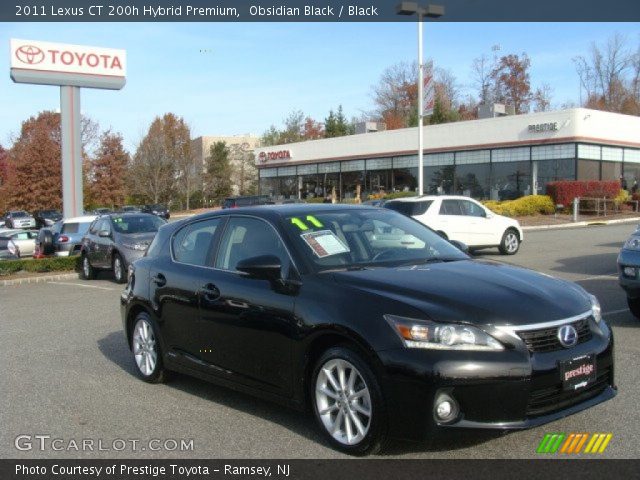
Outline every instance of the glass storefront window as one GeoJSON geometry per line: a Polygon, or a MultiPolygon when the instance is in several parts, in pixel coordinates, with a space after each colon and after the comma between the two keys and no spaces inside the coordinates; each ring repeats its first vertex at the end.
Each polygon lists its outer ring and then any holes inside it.
{"type": "Polygon", "coordinates": [[[287,177],[280,177],[280,192],[282,197],[287,199],[294,198],[298,198],[299,194],[298,183],[298,176],[289,176],[287,177]]]}
{"type": "Polygon", "coordinates": [[[280,182],[278,178],[274,177],[262,177],[261,175],[259,186],[261,195],[266,195],[277,198],[280,194],[280,182]]]}
{"type": "Polygon", "coordinates": [[[603,161],[601,164],[601,180],[620,180],[622,173],[622,162],[603,161]]]}
{"type": "Polygon", "coordinates": [[[533,146],[531,149],[531,160],[536,160],[570,159],[575,158],[575,144],[562,144],[560,145],[553,145],[533,146]]]}
{"type": "Polygon", "coordinates": [[[531,193],[531,163],[527,161],[520,161],[518,162],[502,162],[491,164],[491,176],[489,198],[492,200],[511,200],[531,193]]]}
{"type": "Polygon", "coordinates": [[[578,158],[582,159],[601,160],[601,147],[596,145],[592,145],[578,144],[578,158]]]}
{"type": "Polygon", "coordinates": [[[447,165],[445,166],[430,166],[424,167],[424,178],[425,192],[431,194],[454,194],[455,174],[455,165],[447,165]]]}
{"type": "Polygon", "coordinates": [[[562,180],[575,180],[576,176],[574,159],[557,159],[553,160],[537,161],[537,177],[538,193],[546,194],[546,184],[553,181],[562,180]]]}
{"type": "Polygon", "coordinates": [[[461,195],[468,196],[479,199],[486,199],[489,195],[490,173],[490,163],[481,163],[479,164],[456,165],[455,170],[455,175],[454,192],[461,195]]]}
{"type": "Polygon", "coordinates": [[[360,187],[361,197],[362,200],[366,200],[363,195],[364,191],[364,171],[355,171],[351,172],[344,172],[341,174],[342,182],[342,198],[347,199],[352,199],[356,198],[358,187],[360,187]]]}
{"type": "Polygon", "coordinates": [[[394,168],[393,173],[393,190],[397,192],[400,191],[416,191],[418,184],[418,167],[414,168],[394,168]]]}
{"type": "Polygon", "coordinates": [[[600,162],[595,160],[578,160],[577,171],[577,180],[600,180],[600,162]]]}
{"type": "Polygon", "coordinates": [[[367,171],[366,190],[367,195],[372,194],[384,194],[392,191],[392,170],[373,170],[371,171],[367,171]]]}
{"type": "Polygon", "coordinates": [[[340,173],[320,173],[318,176],[319,185],[322,190],[322,194],[325,198],[331,195],[334,188],[336,193],[336,197],[339,201],[341,197],[340,186],[340,173]]]}

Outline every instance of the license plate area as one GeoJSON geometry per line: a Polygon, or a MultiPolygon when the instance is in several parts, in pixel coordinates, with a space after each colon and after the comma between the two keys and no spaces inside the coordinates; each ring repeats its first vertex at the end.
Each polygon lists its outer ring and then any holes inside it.
{"type": "Polygon", "coordinates": [[[592,383],[596,378],[596,360],[594,354],[577,357],[573,359],[560,362],[560,371],[562,379],[563,390],[568,391],[574,391],[583,389],[592,383]]]}

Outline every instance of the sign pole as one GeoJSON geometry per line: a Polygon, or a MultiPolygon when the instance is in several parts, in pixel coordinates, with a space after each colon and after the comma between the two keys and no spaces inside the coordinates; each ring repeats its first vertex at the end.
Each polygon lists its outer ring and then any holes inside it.
{"type": "Polygon", "coordinates": [[[80,96],[80,87],[72,86],[60,86],[62,159],[63,214],[65,218],[77,217],[83,214],[82,161],[80,96]]]}
{"type": "Polygon", "coordinates": [[[424,141],[423,134],[423,111],[424,107],[423,90],[423,15],[420,9],[417,14],[418,20],[418,69],[419,73],[418,84],[419,91],[418,92],[418,195],[422,197],[424,190],[423,155],[423,145],[424,141]]]}

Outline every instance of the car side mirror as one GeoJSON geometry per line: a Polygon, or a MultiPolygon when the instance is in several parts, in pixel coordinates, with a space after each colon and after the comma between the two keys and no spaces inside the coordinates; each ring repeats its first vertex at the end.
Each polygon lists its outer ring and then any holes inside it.
{"type": "Polygon", "coordinates": [[[110,232],[107,230],[101,230],[100,232],[99,230],[98,236],[101,237],[105,238],[106,237],[110,237],[110,232]]]}
{"type": "Polygon", "coordinates": [[[261,255],[241,260],[236,266],[236,270],[245,273],[254,278],[273,281],[277,280],[281,280],[281,269],[282,267],[280,259],[276,256],[272,255],[261,255]]]}
{"type": "Polygon", "coordinates": [[[460,250],[465,253],[469,253],[469,247],[465,243],[455,240],[449,240],[450,243],[454,246],[460,250]]]}

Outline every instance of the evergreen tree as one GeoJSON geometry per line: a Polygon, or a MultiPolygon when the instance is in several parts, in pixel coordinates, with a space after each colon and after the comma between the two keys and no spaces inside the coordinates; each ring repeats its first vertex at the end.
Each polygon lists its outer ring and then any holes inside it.
{"type": "Polygon", "coordinates": [[[232,177],[233,171],[230,160],[230,150],[224,141],[220,141],[213,144],[210,148],[209,156],[205,159],[204,188],[204,193],[205,197],[210,203],[219,204],[232,193],[232,177]]]}

